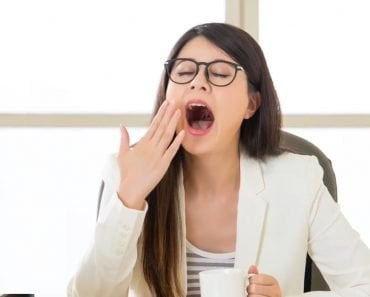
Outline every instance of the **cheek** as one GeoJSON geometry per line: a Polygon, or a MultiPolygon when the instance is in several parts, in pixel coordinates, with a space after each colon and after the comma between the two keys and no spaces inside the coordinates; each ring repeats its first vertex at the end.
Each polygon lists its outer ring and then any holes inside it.
{"type": "Polygon", "coordinates": [[[171,100],[175,101],[175,102],[179,100],[180,91],[178,87],[174,86],[173,83],[169,83],[166,92],[166,98],[167,100],[171,100]]]}
{"type": "Polygon", "coordinates": [[[239,93],[235,93],[233,94],[229,94],[229,96],[223,98],[227,100],[223,100],[222,105],[219,109],[223,111],[222,113],[228,116],[230,119],[234,120],[239,121],[239,119],[243,119],[246,113],[248,105],[248,97],[244,96],[239,93]]]}
{"type": "Polygon", "coordinates": [[[244,118],[246,114],[248,109],[249,99],[247,93],[244,94],[246,95],[239,94],[236,98],[237,103],[238,101],[238,111],[242,118],[244,118]]]}
{"type": "Polygon", "coordinates": [[[185,116],[183,113],[182,103],[181,99],[182,97],[182,93],[180,89],[180,88],[177,87],[177,85],[173,85],[173,83],[169,83],[166,92],[166,99],[168,100],[172,100],[181,111],[181,116],[178,122],[176,127],[176,131],[177,133],[184,129],[185,121],[186,121],[185,116]]]}
{"type": "MultiPolygon", "coordinates": [[[[176,107],[180,109],[182,112],[183,108],[183,102],[182,100],[183,96],[183,92],[181,89],[181,88],[171,86],[171,84],[170,83],[166,91],[166,100],[169,100],[175,103],[176,107]]],[[[181,122],[183,118],[183,114],[180,119],[181,122]]]]}
{"type": "Polygon", "coordinates": [[[242,100],[234,97],[234,98],[225,104],[220,108],[221,112],[219,116],[220,129],[226,132],[223,133],[229,134],[233,134],[240,129],[242,123],[245,117],[246,108],[247,104],[242,100]]]}

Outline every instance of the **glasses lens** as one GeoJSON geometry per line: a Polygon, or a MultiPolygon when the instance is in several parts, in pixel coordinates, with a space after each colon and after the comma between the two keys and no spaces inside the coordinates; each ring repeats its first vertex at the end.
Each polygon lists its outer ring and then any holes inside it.
{"type": "Polygon", "coordinates": [[[224,86],[230,84],[234,79],[237,71],[235,65],[224,62],[219,61],[209,64],[208,71],[208,78],[211,83],[218,86],[224,86]]]}
{"type": "Polygon", "coordinates": [[[193,61],[187,60],[175,60],[171,66],[170,65],[171,69],[170,76],[173,81],[180,84],[184,84],[189,82],[196,76],[197,70],[197,65],[193,61]]]}

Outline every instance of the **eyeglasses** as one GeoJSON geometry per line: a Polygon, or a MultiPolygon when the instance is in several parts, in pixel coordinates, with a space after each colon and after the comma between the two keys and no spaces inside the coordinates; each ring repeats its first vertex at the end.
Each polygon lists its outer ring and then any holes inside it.
{"type": "Polygon", "coordinates": [[[221,60],[216,60],[208,63],[204,62],[198,62],[192,59],[186,58],[179,58],[177,59],[172,59],[165,62],[165,68],[170,80],[178,84],[186,84],[192,81],[196,77],[199,72],[200,65],[205,65],[205,76],[208,82],[213,85],[221,87],[226,86],[232,83],[236,76],[238,71],[244,71],[243,67],[238,64],[232,62],[221,60]]]}

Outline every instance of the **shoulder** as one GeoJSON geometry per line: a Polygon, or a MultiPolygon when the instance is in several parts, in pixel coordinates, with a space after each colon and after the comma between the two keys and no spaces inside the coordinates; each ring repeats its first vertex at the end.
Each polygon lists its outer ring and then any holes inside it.
{"type": "Polygon", "coordinates": [[[302,173],[306,174],[309,170],[310,172],[314,171],[318,173],[322,173],[322,169],[316,156],[310,155],[305,155],[287,152],[285,152],[278,156],[270,157],[265,160],[261,162],[261,165],[266,171],[283,170],[288,173],[293,171],[296,175],[298,173],[302,173]]]}
{"type": "Polygon", "coordinates": [[[304,155],[293,153],[287,153],[282,154],[279,156],[272,158],[262,165],[265,169],[266,173],[271,171],[276,174],[277,173],[281,174],[287,178],[298,181],[304,181],[312,185],[312,183],[316,184],[322,182],[323,176],[323,170],[319,163],[317,157],[312,155],[304,155]]]}
{"type": "Polygon", "coordinates": [[[292,190],[295,188],[300,191],[311,189],[310,191],[315,191],[323,182],[323,170],[316,156],[296,154],[294,153],[284,153],[280,155],[268,158],[264,161],[259,161],[262,175],[266,185],[275,185],[280,188],[285,187],[292,190]]]}
{"type": "Polygon", "coordinates": [[[319,164],[318,159],[314,156],[289,153],[283,153],[281,155],[267,158],[263,161],[259,161],[254,160],[254,166],[249,167],[253,172],[253,176],[249,173],[250,180],[242,181],[249,186],[252,179],[254,183],[260,181],[261,187],[258,195],[270,204],[271,208],[279,212],[281,211],[286,212],[286,206],[289,205],[289,209],[294,209],[295,213],[300,215],[304,218],[307,218],[307,210],[309,210],[319,191],[323,186],[323,170],[319,164]]]}
{"type": "Polygon", "coordinates": [[[323,175],[323,170],[316,156],[296,154],[296,153],[285,152],[277,156],[270,156],[263,160],[256,159],[243,155],[241,159],[241,171],[243,177],[261,180],[261,178],[265,184],[271,182],[276,184],[282,181],[305,183],[322,181],[323,175]]]}

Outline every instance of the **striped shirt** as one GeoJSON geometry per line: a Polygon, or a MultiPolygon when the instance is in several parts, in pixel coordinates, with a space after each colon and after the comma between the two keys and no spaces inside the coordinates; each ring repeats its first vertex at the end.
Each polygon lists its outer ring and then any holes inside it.
{"type": "Polygon", "coordinates": [[[223,268],[234,268],[235,254],[234,252],[228,253],[212,253],[201,250],[197,248],[187,241],[186,245],[187,249],[187,297],[200,297],[199,272],[206,270],[212,269],[223,268]]]}

